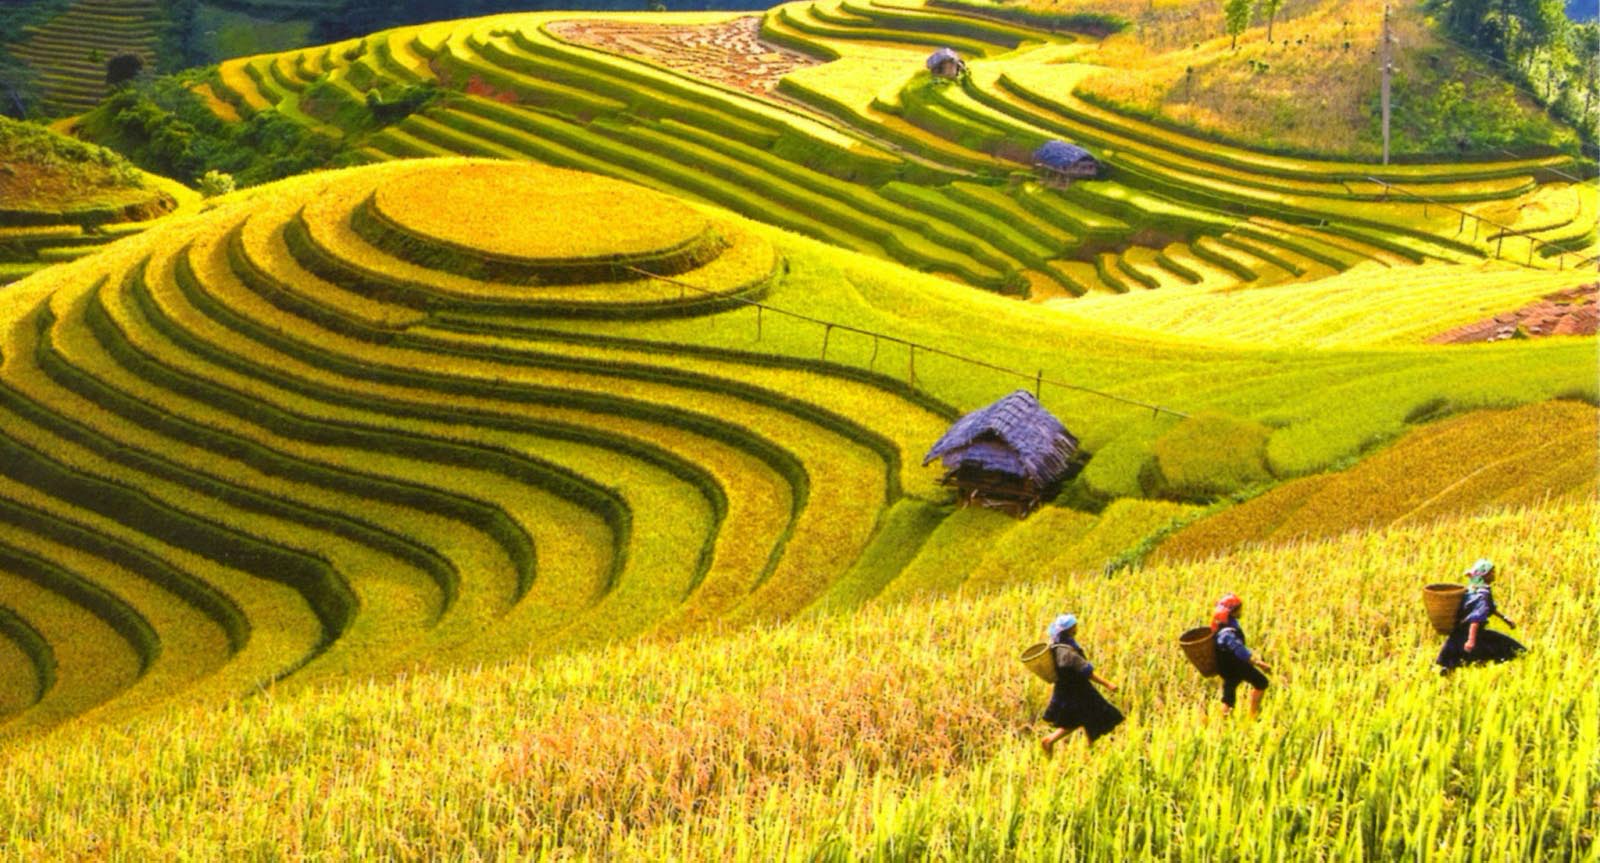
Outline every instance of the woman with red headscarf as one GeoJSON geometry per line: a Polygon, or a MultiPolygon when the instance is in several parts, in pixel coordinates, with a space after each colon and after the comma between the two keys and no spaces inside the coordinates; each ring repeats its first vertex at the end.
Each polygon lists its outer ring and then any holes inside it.
{"type": "Polygon", "coordinates": [[[1236,701],[1236,693],[1240,684],[1248,682],[1252,688],[1250,705],[1252,716],[1258,712],[1261,698],[1269,682],[1263,671],[1272,671],[1271,666],[1255,657],[1246,646],[1244,635],[1237,619],[1242,609],[1242,602],[1235,594],[1229,593],[1220,599],[1214,610],[1211,625],[1214,636],[1218,671],[1223,681],[1221,697],[1225,715],[1231,713],[1236,701]]]}

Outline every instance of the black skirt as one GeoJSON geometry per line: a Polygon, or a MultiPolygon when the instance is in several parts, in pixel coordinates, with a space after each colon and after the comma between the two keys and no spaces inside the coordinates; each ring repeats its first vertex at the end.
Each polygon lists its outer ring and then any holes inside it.
{"type": "Polygon", "coordinates": [[[1111,731],[1124,720],[1124,715],[1103,696],[1087,679],[1077,675],[1070,675],[1058,680],[1050,702],[1043,714],[1042,719],[1058,728],[1070,730],[1084,728],[1090,742],[1111,731]]]}
{"type": "Polygon", "coordinates": [[[1464,624],[1457,627],[1446,640],[1437,657],[1436,664],[1448,670],[1467,664],[1477,664],[1491,662],[1504,662],[1515,658],[1527,649],[1510,636],[1481,625],[1474,650],[1470,653],[1465,650],[1465,644],[1470,632],[1470,624],[1464,624]]]}

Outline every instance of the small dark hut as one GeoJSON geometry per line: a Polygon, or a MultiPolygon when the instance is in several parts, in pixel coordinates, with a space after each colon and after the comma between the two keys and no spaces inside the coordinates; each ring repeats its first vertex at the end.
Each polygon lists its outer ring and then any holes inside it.
{"type": "Polygon", "coordinates": [[[1054,490],[1073,467],[1079,441],[1026,390],[1017,390],[988,406],[961,417],[924,456],[924,467],[940,458],[946,471],[941,483],[959,489],[962,505],[976,504],[1005,510],[1023,518],[1054,490]]]}
{"type": "Polygon", "coordinates": [[[953,79],[958,78],[966,72],[966,65],[957,52],[952,49],[945,47],[937,50],[930,55],[926,62],[927,68],[935,77],[953,79]]]}
{"type": "Polygon", "coordinates": [[[1084,148],[1059,140],[1051,140],[1040,146],[1033,154],[1033,166],[1047,179],[1067,185],[1074,179],[1092,179],[1099,174],[1100,166],[1097,160],[1084,148]]]}

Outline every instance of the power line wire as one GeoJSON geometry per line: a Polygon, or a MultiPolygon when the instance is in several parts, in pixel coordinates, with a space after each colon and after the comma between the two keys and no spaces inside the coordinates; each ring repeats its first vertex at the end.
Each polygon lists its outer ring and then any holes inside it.
{"type": "MultiPolygon", "coordinates": [[[[1044,384],[1075,391],[1186,419],[1188,414],[1161,406],[1075,384],[1044,377],[1042,370],[1030,373],[973,358],[892,335],[836,322],[773,306],[759,301],[709,290],[668,276],[656,274],[640,268],[624,264],[621,268],[642,276],[673,284],[682,290],[691,290],[744,305],[817,324],[825,327],[823,350],[825,357],[829,336],[834,329],[851,332],[908,347],[911,352],[912,384],[915,380],[914,364],[917,351],[943,357],[1035,382],[1035,396],[1044,384]]],[[[758,314],[758,335],[760,331],[760,319],[758,314]]]]}

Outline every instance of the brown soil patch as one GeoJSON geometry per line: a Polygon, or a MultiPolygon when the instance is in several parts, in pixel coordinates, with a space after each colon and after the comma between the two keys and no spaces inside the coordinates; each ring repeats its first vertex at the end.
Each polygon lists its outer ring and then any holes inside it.
{"type": "Polygon", "coordinates": [[[1573,336],[1591,336],[1596,334],[1600,313],[1597,309],[1597,298],[1600,294],[1600,282],[1549,294],[1534,304],[1434,336],[1428,342],[1436,344],[1456,344],[1496,341],[1520,337],[1573,336]]]}
{"type": "Polygon", "coordinates": [[[762,97],[773,92],[782,77],[792,71],[823,62],[799,52],[763,41],[759,36],[761,16],[748,16],[713,25],[665,25],[593,20],[558,21],[547,26],[547,31],[559,38],[612,53],[643,59],[664,67],[762,97]]]}

